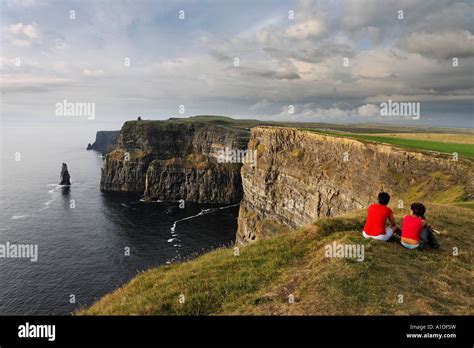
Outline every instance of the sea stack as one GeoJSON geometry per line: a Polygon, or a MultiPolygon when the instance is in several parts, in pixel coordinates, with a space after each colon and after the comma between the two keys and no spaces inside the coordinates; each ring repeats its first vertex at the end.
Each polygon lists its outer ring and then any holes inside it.
{"type": "Polygon", "coordinates": [[[60,185],[65,185],[69,186],[71,185],[69,171],[68,173],[67,165],[66,163],[62,163],[62,167],[60,176],[61,182],[60,180],[60,185]]]}

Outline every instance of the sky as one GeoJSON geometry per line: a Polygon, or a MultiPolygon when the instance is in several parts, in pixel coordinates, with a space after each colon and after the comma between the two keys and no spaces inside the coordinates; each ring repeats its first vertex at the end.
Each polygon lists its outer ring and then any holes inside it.
{"type": "Polygon", "coordinates": [[[122,122],[140,116],[144,119],[162,119],[207,114],[257,119],[339,123],[382,122],[401,124],[424,124],[436,126],[473,127],[474,73],[474,1],[444,0],[264,1],[231,0],[221,1],[82,0],[78,1],[0,0],[0,77],[2,123],[7,125],[64,122],[70,117],[76,122],[94,122],[118,129],[122,122]],[[381,104],[390,101],[397,103],[419,103],[419,117],[380,114],[381,104]],[[94,104],[94,117],[79,115],[58,115],[57,104],[65,102],[94,104]]]}

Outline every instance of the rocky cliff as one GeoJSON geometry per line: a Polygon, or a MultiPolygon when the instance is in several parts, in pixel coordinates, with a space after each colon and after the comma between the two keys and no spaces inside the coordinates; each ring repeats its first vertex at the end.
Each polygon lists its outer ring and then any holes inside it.
{"type": "Polygon", "coordinates": [[[240,163],[217,163],[218,152],[225,148],[245,149],[249,135],[247,131],[224,126],[209,124],[201,122],[157,121],[128,121],[123,126],[118,139],[117,148],[105,157],[100,185],[102,190],[134,192],[144,194],[146,199],[179,200],[207,203],[238,203],[242,197],[242,189],[240,175],[240,163]]]}
{"type": "Polygon", "coordinates": [[[473,166],[471,162],[456,161],[423,153],[411,152],[380,144],[368,143],[287,128],[271,127],[254,127],[251,132],[249,143],[249,150],[257,150],[257,166],[245,164],[241,171],[244,196],[240,209],[238,224],[237,241],[243,243],[254,240],[278,230],[276,223],[297,227],[311,223],[323,217],[331,217],[348,211],[365,207],[371,203],[379,189],[392,193],[392,205],[406,207],[415,199],[442,201],[454,196],[460,199],[472,199],[474,194],[473,166]]]}
{"type": "Polygon", "coordinates": [[[117,146],[117,142],[120,131],[98,131],[96,134],[96,138],[93,144],[88,143],[87,150],[94,150],[104,153],[102,154],[108,153],[114,150],[117,146]]]}

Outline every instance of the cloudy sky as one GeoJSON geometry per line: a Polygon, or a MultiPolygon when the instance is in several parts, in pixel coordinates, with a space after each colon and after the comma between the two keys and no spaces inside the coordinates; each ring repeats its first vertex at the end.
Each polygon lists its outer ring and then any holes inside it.
{"type": "Polygon", "coordinates": [[[144,118],[164,119],[169,117],[214,114],[263,119],[328,122],[389,122],[473,127],[474,63],[474,1],[445,0],[264,1],[177,1],[117,0],[93,1],[1,0],[1,41],[0,45],[1,113],[3,122],[20,123],[47,122],[55,119],[55,104],[62,101],[95,103],[95,122],[117,124],[140,115],[144,118]],[[419,121],[396,117],[380,116],[380,104],[389,100],[420,103],[421,116],[419,121]],[[184,105],[184,115],[178,112],[184,105]]]}

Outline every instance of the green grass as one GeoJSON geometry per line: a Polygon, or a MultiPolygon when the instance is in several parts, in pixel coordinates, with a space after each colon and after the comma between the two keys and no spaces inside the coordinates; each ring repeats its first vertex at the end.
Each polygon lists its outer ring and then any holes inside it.
{"type": "Polygon", "coordinates": [[[452,143],[420,140],[391,137],[366,135],[349,133],[343,133],[331,131],[312,130],[310,129],[309,131],[341,137],[346,137],[363,141],[370,141],[389,144],[404,148],[417,149],[428,151],[433,151],[451,155],[456,152],[460,156],[466,157],[474,160],[474,145],[468,144],[452,143]]]}
{"type": "Polygon", "coordinates": [[[465,202],[457,202],[453,204],[456,206],[463,207],[465,208],[474,209],[474,201],[469,201],[465,202]]]}
{"type": "MultiPolygon", "coordinates": [[[[427,314],[472,314],[472,250],[474,243],[471,225],[474,220],[474,210],[448,205],[428,204],[427,218],[442,234],[438,236],[441,246],[439,250],[410,251],[402,247],[397,239],[387,243],[363,239],[360,233],[365,217],[365,210],[354,212],[341,217],[321,220],[297,231],[287,232],[240,247],[240,256],[235,256],[233,248],[224,248],[213,251],[183,263],[163,266],[143,272],[127,284],[101,299],[90,307],[75,313],[81,315],[334,315],[357,315],[380,314],[406,315],[427,314]],[[341,244],[359,244],[365,247],[365,258],[363,262],[345,258],[326,258],[324,252],[325,246],[335,241],[341,244]],[[184,304],[179,301],[181,293],[185,296],[184,304]],[[403,295],[403,303],[398,303],[398,295],[403,295]],[[459,255],[453,255],[453,248],[459,249],[459,255]],[[290,294],[296,299],[294,303],[289,302],[290,294]]],[[[405,211],[396,209],[396,219],[398,223],[405,211]]]]}

